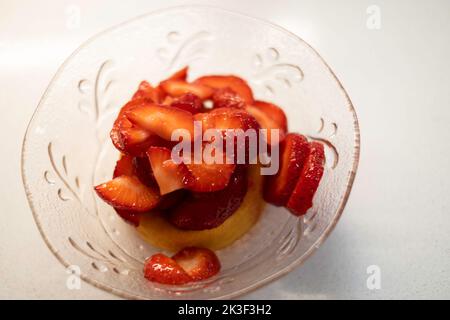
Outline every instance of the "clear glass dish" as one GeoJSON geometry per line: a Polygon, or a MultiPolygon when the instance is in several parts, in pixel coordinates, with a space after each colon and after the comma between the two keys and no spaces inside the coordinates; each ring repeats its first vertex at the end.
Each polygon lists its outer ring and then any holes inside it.
{"type": "Polygon", "coordinates": [[[80,267],[82,279],[98,287],[123,297],[142,299],[175,298],[187,299],[230,298],[247,292],[280,277],[304,262],[329,235],[341,215],[350,192],[357,167],[359,154],[359,131],[355,111],[344,89],[322,58],[304,41],[278,26],[240,14],[206,6],[190,6],[173,8],[143,15],[98,34],[80,47],[61,67],[50,84],[33,116],[24,139],[22,155],[22,172],[25,189],[35,220],[46,243],[63,265],[80,267]],[[267,205],[259,222],[242,238],[229,247],[217,253],[223,265],[220,274],[206,281],[178,287],[155,284],[144,279],[142,270],[145,258],[160,250],[143,242],[134,229],[119,218],[111,208],[96,197],[92,186],[110,178],[118,153],[112,146],[108,134],[118,110],[130,97],[142,79],[155,83],[184,65],[189,65],[191,79],[204,74],[236,74],[248,80],[257,98],[274,102],[284,108],[289,120],[290,131],[298,131],[326,145],[326,170],[312,207],[306,216],[296,218],[284,209],[267,205]]]}

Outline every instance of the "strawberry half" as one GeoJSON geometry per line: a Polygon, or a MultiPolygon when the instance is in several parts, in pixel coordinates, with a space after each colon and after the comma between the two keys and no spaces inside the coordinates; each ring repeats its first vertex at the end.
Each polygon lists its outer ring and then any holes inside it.
{"type": "Polygon", "coordinates": [[[160,85],[163,90],[168,94],[174,97],[177,97],[187,93],[191,93],[194,94],[203,100],[208,98],[212,96],[213,90],[208,86],[196,83],[189,83],[185,81],[181,80],[164,80],[160,85]]]}
{"type": "Polygon", "coordinates": [[[164,91],[158,86],[159,87],[153,87],[150,83],[146,81],[142,81],[139,85],[138,89],[135,93],[132,98],[132,100],[141,99],[148,99],[155,103],[159,103],[164,100],[165,95],[164,91]]]}
{"type": "Polygon", "coordinates": [[[318,187],[324,171],[324,165],[325,157],[323,144],[316,142],[312,142],[308,145],[310,146],[310,151],[302,170],[298,181],[287,203],[287,208],[295,215],[300,216],[305,214],[309,208],[311,208],[313,204],[313,197],[318,187]]]}
{"type": "Polygon", "coordinates": [[[231,89],[227,87],[216,90],[212,97],[212,100],[214,104],[214,108],[225,108],[229,107],[236,108],[244,108],[246,104],[245,103],[244,99],[242,98],[238,95],[231,89]]]}
{"type": "Polygon", "coordinates": [[[255,101],[253,105],[248,105],[244,108],[258,121],[262,129],[268,129],[268,143],[271,144],[270,129],[280,129],[280,141],[283,139],[288,130],[287,125],[287,119],[285,114],[283,110],[277,106],[273,104],[267,102],[261,101],[255,101]]]}
{"type": "Polygon", "coordinates": [[[153,104],[149,105],[145,105],[139,106],[128,111],[125,114],[128,119],[139,127],[157,135],[170,142],[173,131],[177,129],[183,129],[188,130],[192,138],[194,136],[193,131],[194,127],[192,114],[184,110],[160,105],[153,104]]]}
{"type": "Polygon", "coordinates": [[[112,206],[119,209],[129,210],[141,212],[147,211],[153,208],[158,204],[160,197],[158,191],[146,186],[136,177],[123,175],[95,187],[95,190],[100,197],[106,202],[112,206]]]}
{"type": "Polygon", "coordinates": [[[201,99],[194,94],[190,93],[186,93],[177,98],[173,99],[173,100],[170,104],[171,107],[175,107],[189,112],[192,114],[195,114],[201,112],[203,108],[203,104],[201,99]]]}
{"type": "Polygon", "coordinates": [[[178,164],[174,163],[171,157],[171,152],[169,149],[162,147],[150,147],[147,152],[147,155],[155,178],[159,187],[160,193],[162,196],[176,190],[181,189],[185,186],[183,180],[186,173],[185,168],[183,164],[178,164]]]}
{"type": "Polygon", "coordinates": [[[280,145],[280,159],[279,170],[277,175],[267,176],[264,182],[264,200],[277,206],[285,206],[291,194],[295,187],[309,152],[309,144],[306,138],[300,134],[290,133],[280,145]]]}
{"type": "Polygon", "coordinates": [[[152,256],[145,261],[144,270],[144,275],[146,279],[153,282],[157,282],[162,284],[179,285],[185,284],[193,280],[181,266],[174,260],[161,253],[159,253],[152,256]]]}
{"type": "Polygon", "coordinates": [[[210,250],[205,248],[192,247],[188,247],[181,250],[171,258],[177,262],[180,267],[195,281],[203,280],[211,277],[215,275],[219,272],[221,267],[220,262],[218,258],[214,252],[210,250]]]}
{"type": "Polygon", "coordinates": [[[231,75],[212,75],[201,77],[194,81],[195,84],[199,84],[208,86],[214,89],[220,89],[229,88],[245,101],[246,104],[252,104],[254,100],[252,91],[246,81],[241,78],[231,75]]]}
{"type": "Polygon", "coordinates": [[[240,206],[247,192],[248,184],[246,168],[242,166],[238,166],[230,180],[227,187],[220,191],[212,192],[193,192],[187,196],[183,201],[169,212],[169,221],[177,227],[186,230],[203,230],[217,227],[226,221],[240,206]]]}

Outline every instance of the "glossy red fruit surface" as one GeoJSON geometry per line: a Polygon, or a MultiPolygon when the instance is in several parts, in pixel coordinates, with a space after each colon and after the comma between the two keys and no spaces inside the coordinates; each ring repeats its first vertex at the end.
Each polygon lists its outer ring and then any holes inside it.
{"type": "Polygon", "coordinates": [[[313,198],[316,192],[323,174],[325,157],[323,144],[316,142],[310,142],[310,152],[303,167],[301,174],[292,194],[288,200],[287,207],[293,214],[298,216],[303,215],[307,212],[307,210],[313,206],[313,198]]]}

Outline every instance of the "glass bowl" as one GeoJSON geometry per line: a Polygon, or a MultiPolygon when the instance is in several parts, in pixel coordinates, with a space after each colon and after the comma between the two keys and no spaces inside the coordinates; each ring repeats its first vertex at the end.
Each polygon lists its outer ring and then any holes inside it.
{"type": "Polygon", "coordinates": [[[190,6],[168,9],[140,16],[101,33],[89,40],[71,55],[55,75],[35,112],[27,130],[22,150],[22,175],[28,199],[36,222],[47,245],[63,265],[79,268],[82,279],[98,287],[123,297],[143,299],[174,298],[186,299],[229,298],[245,293],[275,279],[297,267],[309,257],[327,237],[339,219],[349,195],[357,167],[359,152],[359,133],[355,111],[344,89],[322,58],[304,41],[278,26],[243,15],[212,7],[190,6]],[[128,100],[143,78],[154,84],[185,65],[190,65],[190,79],[206,74],[235,74],[247,79],[258,99],[271,101],[283,107],[288,117],[290,130],[303,133],[311,139],[323,142],[326,147],[326,170],[314,200],[314,205],[305,216],[299,218],[292,215],[285,209],[267,205],[259,222],[242,238],[229,247],[217,252],[223,266],[219,275],[205,281],[183,286],[169,286],[148,282],[143,276],[143,261],[159,250],[142,241],[135,229],[121,220],[110,207],[98,199],[93,191],[93,186],[110,178],[118,154],[109,139],[109,131],[119,108],[128,100]]]}

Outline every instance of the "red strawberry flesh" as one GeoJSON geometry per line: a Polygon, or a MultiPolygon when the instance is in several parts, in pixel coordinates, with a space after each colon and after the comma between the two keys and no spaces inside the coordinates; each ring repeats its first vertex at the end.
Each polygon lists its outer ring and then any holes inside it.
{"type": "Polygon", "coordinates": [[[214,252],[208,249],[204,248],[188,247],[181,250],[171,258],[177,262],[194,281],[198,281],[206,279],[211,277],[215,275],[219,272],[221,267],[220,262],[218,258],[214,252]]]}
{"type": "Polygon", "coordinates": [[[159,253],[152,256],[146,260],[144,267],[144,277],[150,281],[159,283],[163,284],[176,285],[180,285],[185,284],[193,280],[181,266],[174,260],[161,253],[159,253]]]}
{"type": "Polygon", "coordinates": [[[167,141],[171,141],[171,137],[173,132],[178,129],[182,129],[187,130],[192,138],[194,135],[193,130],[194,126],[192,114],[184,110],[160,105],[152,104],[150,105],[140,106],[126,112],[126,116],[131,122],[144,129],[159,136],[167,141]]]}
{"type": "Polygon", "coordinates": [[[181,80],[166,80],[160,83],[163,90],[168,94],[174,97],[178,97],[187,93],[190,93],[194,94],[203,100],[211,97],[213,93],[213,89],[207,86],[201,84],[191,83],[181,80]]]}
{"type": "Polygon", "coordinates": [[[246,168],[240,165],[235,171],[229,182],[228,186],[224,190],[213,192],[193,192],[186,197],[181,203],[170,211],[169,216],[170,222],[180,229],[189,230],[201,230],[214,228],[219,226],[229,218],[240,206],[247,191],[248,185],[246,168]]]}
{"type": "Polygon", "coordinates": [[[266,177],[264,183],[264,197],[265,201],[278,206],[285,206],[292,192],[295,187],[309,152],[309,144],[307,140],[304,136],[294,133],[289,133],[281,144],[280,149],[280,161],[278,174],[266,177]]]}
{"type": "Polygon", "coordinates": [[[313,206],[313,198],[318,187],[324,171],[324,165],[325,157],[323,144],[316,142],[310,142],[310,151],[297,183],[287,203],[287,208],[295,215],[300,216],[306,214],[307,210],[313,206]]]}
{"type": "Polygon", "coordinates": [[[132,100],[141,99],[143,98],[148,99],[155,103],[159,103],[164,99],[165,95],[164,91],[158,86],[156,88],[146,81],[142,81],[139,86],[137,91],[135,93],[132,98],[132,100]]]}
{"type": "Polygon", "coordinates": [[[279,129],[280,141],[284,139],[284,137],[288,130],[287,125],[287,119],[283,110],[277,106],[273,104],[261,101],[255,101],[254,105],[247,105],[245,108],[258,122],[262,129],[268,129],[268,143],[271,144],[271,129],[279,129]]]}
{"type": "Polygon", "coordinates": [[[212,97],[214,108],[232,107],[233,108],[244,108],[246,104],[244,100],[231,89],[227,87],[216,90],[212,97]]]}
{"type": "Polygon", "coordinates": [[[151,165],[152,170],[160,191],[161,195],[167,194],[184,187],[183,179],[186,174],[185,168],[183,164],[177,164],[172,160],[171,155],[171,150],[161,147],[150,147],[148,151],[147,150],[148,159],[151,165]]]}
{"type": "Polygon", "coordinates": [[[187,93],[175,99],[170,103],[170,106],[174,107],[190,112],[191,114],[195,114],[201,112],[203,108],[203,104],[201,99],[197,96],[191,93],[187,93]]]}
{"type": "Polygon", "coordinates": [[[119,209],[130,210],[141,212],[147,211],[153,208],[158,204],[160,197],[158,191],[146,186],[136,177],[123,175],[95,187],[95,190],[100,197],[106,202],[114,207],[119,209]]]}
{"type": "Polygon", "coordinates": [[[142,214],[142,213],[134,211],[119,209],[115,209],[115,210],[120,217],[127,222],[136,227],[139,226],[140,218],[142,214]]]}
{"type": "Polygon", "coordinates": [[[239,96],[248,104],[252,104],[254,100],[252,91],[246,81],[241,78],[231,75],[211,75],[209,76],[204,76],[197,79],[194,83],[208,86],[216,90],[220,89],[229,88],[235,92],[239,96]]]}
{"type": "Polygon", "coordinates": [[[135,174],[133,162],[134,157],[130,156],[131,155],[122,154],[120,158],[116,163],[116,165],[113,174],[113,179],[122,175],[126,175],[131,176],[135,174]]]}
{"type": "Polygon", "coordinates": [[[167,80],[179,80],[186,81],[189,69],[189,68],[190,67],[186,66],[172,74],[167,80]]]}

